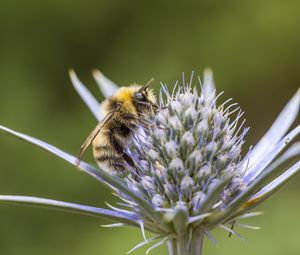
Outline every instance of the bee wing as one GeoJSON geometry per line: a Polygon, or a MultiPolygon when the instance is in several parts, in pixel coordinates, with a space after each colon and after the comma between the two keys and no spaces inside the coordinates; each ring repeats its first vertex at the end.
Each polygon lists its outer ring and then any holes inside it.
{"type": "Polygon", "coordinates": [[[88,147],[93,141],[100,131],[103,126],[110,120],[117,111],[119,109],[115,109],[107,114],[102,121],[99,122],[95,128],[90,134],[82,145],[80,149],[79,155],[77,159],[76,165],[80,165],[79,164],[82,158],[84,153],[88,147]]]}

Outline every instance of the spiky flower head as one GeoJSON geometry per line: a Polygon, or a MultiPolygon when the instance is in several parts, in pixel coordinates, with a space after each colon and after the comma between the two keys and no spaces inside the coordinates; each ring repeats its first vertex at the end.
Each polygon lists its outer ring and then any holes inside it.
{"type": "Polygon", "coordinates": [[[211,211],[211,206],[223,207],[243,188],[241,176],[243,171],[240,152],[244,136],[248,129],[242,130],[238,124],[243,112],[238,107],[231,109],[235,104],[227,105],[228,101],[217,107],[215,92],[208,84],[204,84],[200,94],[197,88],[188,83],[171,94],[167,91],[167,87],[163,86],[162,93],[166,98],[160,101],[162,109],[153,118],[154,125],[146,132],[148,138],[139,142],[142,158],[145,162],[140,164],[138,182],[133,184],[150,200],[154,207],[160,210],[167,208],[173,208],[179,205],[183,208],[192,216],[211,211]],[[209,194],[214,193],[217,188],[219,194],[208,202],[209,194]],[[234,120],[229,119],[238,109],[239,111],[234,120]]]}
{"type": "MultiPolygon", "coordinates": [[[[118,204],[124,208],[110,206],[112,210],[91,207],[45,199],[13,196],[0,196],[0,200],[27,203],[35,203],[109,218],[121,222],[110,226],[131,225],[141,228],[145,240],[134,248],[159,240],[148,251],[167,241],[169,253],[179,255],[190,254],[197,255],[201,254],[203,237],[206,236],[214,242],[209,230],[220,227],[239,237],[238,233],[229,226],[236,224],[240,226],[252,227],[237,223],[239,219],[258,215],[249,211],[272,194],[300,170],[300,161],[282,173],[276,170],[283,162],[300,153],[300,145],[296,143],[278,157],[290,142],[300,131],[299,126],[284,136],[298,114],[300,102],[299,90],[286,106],[266,135],[242,158],[241,151],[248,128],[243,127],[245,121],[241,120],[243,113],[236,103],[232,103],[231,99],[218,103],[222,94],[216,94],[211,71],[206,69],[203,83],[192,85],[192,76],[188,84],[184,78],[181,85],[176,85],[170,93],[163,83],[159,96],[160,110],[148,120],[151,124],[136,135],[129,147],[138,169],[128,168],[125,175],[109,174],[84,162],[80,163],[80,168],[103,183],[108,185],[123,202],[118,204]],[[155,234],[152,238],[146,239],[145,229],[155,234]]],[[[72,83],[99,121],[103,118],[99,113],[99,104],[78,79],[75,73],[71,72],[72,83]]],[[[18,136],[39,146],[74,164],[76,158],[50,145],[33,138],[2,127],[3,131],[18,136]]],[[[99,72],[95,72],[95,77],[104,95],[110,96],[119,88],[99,72]]]]}

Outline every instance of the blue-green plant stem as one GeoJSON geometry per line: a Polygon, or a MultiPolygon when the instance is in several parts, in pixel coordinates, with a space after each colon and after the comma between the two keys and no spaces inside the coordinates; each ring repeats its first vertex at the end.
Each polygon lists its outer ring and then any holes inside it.
{"type": "Polygon", "coordinates": [[[169,240],[168,243],[168,249],[169,255],[202,255],[203,240],[204,234],[201,230],[193,230],[191,234],[182,236],[178,236],[175,238],[169,240]]]}
{"type": "Polygon", "coordinates": [[[169,255],[177,255],[177,250],[176,239],[174,238],[175,239],[170,239],[167,244],[168,246],[168,251],[169,255]]]}
{"type": "Polygon", "coordinates": [[[199,228],[199,229],[193,232],[193,235],[191,240],[190,255],[202,255],[203,245],[204,234],[201,228],[199,228]]]}

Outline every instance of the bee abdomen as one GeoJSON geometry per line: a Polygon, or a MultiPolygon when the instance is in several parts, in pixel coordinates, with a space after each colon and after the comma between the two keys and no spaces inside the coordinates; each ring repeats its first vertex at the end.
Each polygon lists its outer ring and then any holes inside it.
{"type": "Polygon", "coordinates": [[[105,151],[109,151],[110,150],[110,146],[106,145],[94,145],[93,149],[94,151],[99,153],[100,152],[105,151]]]}
{"type": "Polygon", "coordinates": [[[119,154],[109,155],[102,154],[95,157],[97,163],[99,167],[109,172],[114,171],[117,173],[120,172],[124,172],[126,169],[126,163],[123,158],[119,154]]]}
{"type": "Polygon", "coordinates": [[[119,122],[115,121],[113,125],[102,132],[98,136],[95,140],[93,146],[94,157],[99,167],[109,172],[113,171],[117,173],[120,172],[125,172],[129,168],[135,166],[135,162],[126,150],[127,146],[130,141],[134,127],[133,126],[129,127],[119,122]]]}
{"type": "Polygon", "coordinates": [[[99,162],[103,162],[108,161],[108,162],[110,161],[115,162],[122,161],[122,157],[115,155],[108,155],[102,154],[104,155],[100,155],[96,156],[96,161],[99,162]]]}

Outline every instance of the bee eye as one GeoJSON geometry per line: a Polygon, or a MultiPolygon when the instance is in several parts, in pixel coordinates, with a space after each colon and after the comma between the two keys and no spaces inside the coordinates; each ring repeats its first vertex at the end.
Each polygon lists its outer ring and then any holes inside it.
{"type": "Polygon", "coordinates": [[[139,92],[137,93],[136,94],[136,98],[141,101],[145,100],[146,99],[144,94],[139,92]]]}

